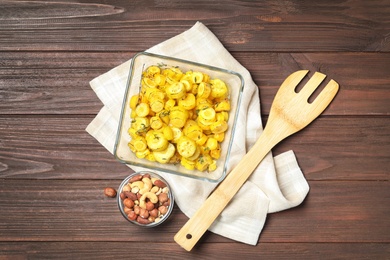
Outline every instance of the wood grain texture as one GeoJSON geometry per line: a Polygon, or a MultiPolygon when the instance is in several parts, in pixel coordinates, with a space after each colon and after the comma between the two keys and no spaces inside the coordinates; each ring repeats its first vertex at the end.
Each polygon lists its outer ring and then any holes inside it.
{"type": "MultiPolygon", "coordinates": [[[[89,81],[116,66],[130,59],[136,53],[65,53],[43,52],[39,53],[31,52],[6,52],[0,54],[2,58],[0,65],[0,94],[2,98],[0,105],[0,114],[97,114],[103,105],[89,86],[89,81]]],[[[390,78],[386,76],[390,65],[390,53],[263,53],[233,52],[234,57],[249,70],[260,91],[262,114],[267,115],[276,92],[280,85],[288,75],[297,70],[304,69],[310,70],[309,77],[316,71],[329,75],[325,82],[327,82],[332,78],[340,84],[340,90],[335,100],[324,113],[324,115],[371,115],[390,116],[390,106],[388,100],[390,93],[390,78]]]]}
{"type": "MultiPolygon", "coordinates": [[[[16,241],[72,241],[143,242],[156,243],[161,242],[172,243],[174,234],[182,227],[188,218],[183,215],[176,206],[171,217],[167,222],[155,229],[144,229],[131,225],[119,214],[115,199],[107,198],[103,195],[103,190],[106,186],[117,187],[121,180],[26,180],[2,179],[0,183],[0,203],[5,214],[0,214],[0,240],[9,242],[16,241]]],[[[335,243],[354,242],[358,243],[365,242],[377,243],[390,241],[388,230],[390,223],[389,218],[378,221],[373,221],[379,216],[386,216],[390,214],[389,182],[368,181],[364,182],[356,181],[335,182],[331,181],[309,181],[311,191],[303,204],[293,209],[269,215],[266,226],[258,242],[271,242],[286,243],[290,242],[309,243],[330,242],[335,243]],[[312,230],[310,236],[301,230],[312,230]]],[[[233,242],[228,239],[208,232],[201,240],[197,247],[201,247],[205,244],[217,242],[233,242]]]]}
{"type": "Polygon", "coordinates": [[[145,242],[114,242],[47,242],[43,243],[37,242],[24,242],[23,244],[12,242],[0,242],[0,251],[3,252],[3,259],[10,259],[14,260],[25,259],[88,259],[92,259],[129,258],[129,255],[141,255],[143,259],[155,259],[157,255],[164,259],[195,259],[214,260],[224,252],[223,259],[237,259],[237,255],[245,259],[257,259],[262,258],[271,259],[338,259],[342,260],[357,259],[384,259],[383,256],[390,253],[389,248],[386,243],[379,243],[363,244],[357,248],[354,243],[342,243],[338,244],[330,243],[290,243],[284,244],[266,243],[262,243],[255,247],[246,245],[238,248],[233,246],[232,243],[224,243],[204,244],[204,246],[195,248],[192,252],[186,252],[180,248],[168,247],[166,243],[160,242],[152,243],[154,244],[145,250],[145,242]],[[338,252],[336,256],[333,258],[334,252],[338,252]],[[131,253],[128,252],[131,247],[131,253]],[[161,256],[161,252],[165,253],[161,256]]]}
{"type": "MultiPolygon", "coordinates": [[[[122,179],[132,172],[129,168],[116,161],[112,155],[84,130],[94,116],[85,116],[77,118],[64,116],[58,117],[53,116],[49,117],[24,116],[22,117],[0,117],[0,173],[3,178],[32,179],[122,179]]],[[[288,150],[293,150],[307,179],[315,180],[389,180],[390,164],[389,156],[390,148],[390,139],[386,138],[390,130],[390,118],[329,118],[325,117],[318,119],[305,129],[277,145],[273,152],[277,155],[288,150]]]]}
{"type": "Polygon", "coordinates": [[[293,51],[390,51],[390,45],[388,41],[390,4],[386,1],[378,0],[366,2],[362,1],[328,1],[324,3],[320,1],[225,1],[222,5],[212,1],[199,1],[195,9],[192,1],[129,1],[119,0],[101,4],[91,1],[79,3],[70,0],[59,3],[27,1],[6,1],[0,11],[0,39],[3,43],[0,50],[60,50],[99,51],[103,50],[122,51],[140,51],[152,46],[187,29],[197,21],[205,23],[231,51],[283,51],[287,49],[293,51]]]}
{"type": "Polygon", "coordinates": [[[134,253],[148,259],[159,257],[166,259],[358,259],[390,259],[389,221],[390,139],[390,80],[389,76],[390,58],[390,2],[385,0],[359,1],[276,0],[256,1],[233,0],[213,1],[165,0],[161,1],[137,0],[84,0],[78,1],[0,0],[0,259],[90,259],[129,258],[134,253]],[[321,72],[340,83],[340,90],[335,100],[322,116],[307,128],[282,142],[273,149],[274,156],[292,148],[311,189],[304,202],[298,207],[269,215],[257,246],[250,246],[207,232],[192,252],[186,252],[173,241],[173,236],[188,219],[176,206],[169,222],[153,230],[140,229],[128,224],[119,213],[115,200],[104,197],[103,189],[108,186],[117,187],[122,179],[133,171],[119,162],[84,130],[103,105],[88,85],[90,80],[128,60],[135,54],[191,28],[197,20],[204,23],[240,63],[248,69],[260,91],[262,121],[266,123],[273,98],[282,81],[294,71],[304,69],[321,72]]]}

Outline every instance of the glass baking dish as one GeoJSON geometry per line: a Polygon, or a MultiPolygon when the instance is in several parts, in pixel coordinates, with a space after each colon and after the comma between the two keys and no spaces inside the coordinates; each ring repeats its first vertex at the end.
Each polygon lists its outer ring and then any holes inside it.
{"type": "Polygon", "coordinates": [[[220,182],[226,175],[227,167],[232,147],[240,103],[244,85],[244,81],[241,75],[232,71],[203,64],[175,58],[144,52],[135,55],[131,62],[128,80],[123,102],[114,150],[114,156],[123,163],[142,167],[156,171],[161,171],[182,176],[213,182],[220,182]],[[175,67],[183,71],[199,71],[207,74],[212,78],[219,78],[225,82],[229,91],[229,97],[231,108],[229,112],[228,125],[228,129],[225,133],[225,137],[221,144],[221,155],[217,162],[217,169],[211,172],[203,172],[196,170],[189,170],[179,164],[164,164],[143,159],[138,158],[129,148],[128,144],[131,138],[127,131],[131,125],[131,109],[129,105],[131,96],[139,93],[143,70],[153,65],[166,68],[175,67]]]}

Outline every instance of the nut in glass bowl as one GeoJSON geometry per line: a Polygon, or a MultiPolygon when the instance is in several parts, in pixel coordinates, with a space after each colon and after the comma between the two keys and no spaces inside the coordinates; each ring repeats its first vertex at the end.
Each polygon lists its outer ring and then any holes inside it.
{"type": "Polygon", "coordinates": [[[142,171],[138,172],[135,172],[124,179],[118,189],[117,203],[120,211],[124,218],[130,222],[140,226],[149,227],[155,227],[167,220],[173,209],[174,203],[174,197],[167,182],[158,174],[148,171],[142,171]]]}
{"type": "Polygon", "coordinates": [[[227,172],[244,84],[244,80],[241,75],[233,71],[171,57],[142,52],[135,55],[131,62],[127,86],[124,96],[114,150],[114,156],[121,162],[149,169],[217,183],[224,179],[227,172]]]}

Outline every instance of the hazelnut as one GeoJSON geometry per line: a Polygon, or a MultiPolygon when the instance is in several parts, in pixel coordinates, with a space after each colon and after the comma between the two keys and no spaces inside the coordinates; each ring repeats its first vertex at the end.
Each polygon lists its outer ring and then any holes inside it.
{"type": "Polygon", "coordinates": [[[150,212],[149,210],[149,215],[156,218],[158,217],[158,210],[159,209],[156,208],[152,209],[150,212]]]}
{"type": "Polygon", "coordinates": [[[159,201],[160,203],[164,203],[164,202],[168,201],[168,194],[166,193],[160,193],[158,196],[159,201]]]}
{"type": "Polygon", "coordinates": [[[136,215],[134,211],[130,211],[127,216],[129,216],[127,217],[131,220],[136,220],[137,216],[137,213],[136,215]]]}
{"type": "Polygon", "coordinates": [[[161,214],[163,215],[167,213],[168,209],[168,207],[164,206],[160,206],[158,209],[161,214]]]}
{"type": "Polygon", "coordinates": [[[141,208],[140,211],[139,217],[140,216],[142,218],[147,219],[149,216],[149,211],[145,209],[141,208]]]}
{"type": "Polygon", "coordinates": [[[147,201],[149,202],[146,202],[146,210],[150,211],[154,209],[155,207],[155,206],[151,201],[147,201]]]}

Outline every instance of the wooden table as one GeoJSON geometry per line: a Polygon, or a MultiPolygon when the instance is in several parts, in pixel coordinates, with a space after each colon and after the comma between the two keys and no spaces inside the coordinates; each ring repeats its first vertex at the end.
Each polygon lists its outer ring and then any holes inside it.
{"type": "Polygon", "coordinates": [[[2,1],[0,6],[0,259],[191,259],[388,259],[390,255],[390,184],[390,68],[390,2],[385,0],[363,1],[176,1],[83,0],[79,1],[2,1]],[[130,173],[128,167],[116,161],[113,156],[84,130],[103,105],[89,86],[90,80],[131,58],[135,54],[188,29],[197,21],[201,21],[216,35],[237,60],[249,70],[260,89],[262,116],[266,122],[271,102],[280,84],[287,75],[299,69],[323,72],[339,82],[341,89],[335,100],[322,116],[307,128],[281,143],[273,151],[275,155],[293,149],[311,189],[303,204],[293,209],[269,215],[257,246],[248,246],[208,232],[191,252],[186,252],[173,241],[173,236],[188,220],[176,206],[169,222],[153,230],[140,229],[127,223],[119,213],[115,201],[104,196],[103,189],[108,186],[117,187],[122,179],[130,173]]]}

